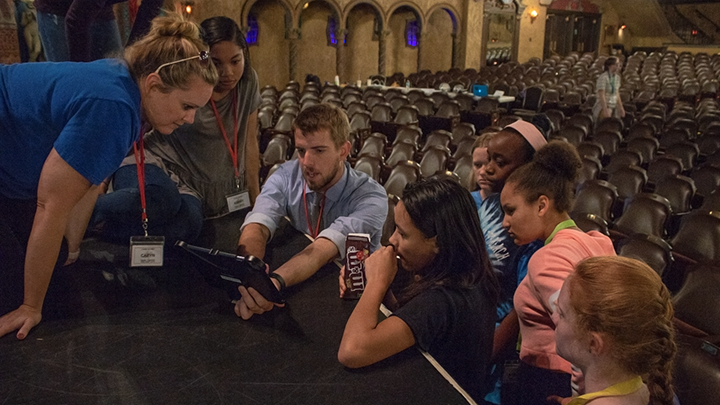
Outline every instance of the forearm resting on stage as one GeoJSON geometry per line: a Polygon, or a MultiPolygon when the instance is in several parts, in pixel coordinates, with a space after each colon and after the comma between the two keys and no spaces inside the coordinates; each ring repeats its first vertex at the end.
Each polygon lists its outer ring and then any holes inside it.
{"type": "Polygon", "coordinates": [[[286,286],[289,286],[297,284],[312,276],[321,267],[336,258],[339,253],[335,244],[328,239],[320,237],[303,250],[277,269],[274,272],[278,274],[285,280],[286,286]]]}

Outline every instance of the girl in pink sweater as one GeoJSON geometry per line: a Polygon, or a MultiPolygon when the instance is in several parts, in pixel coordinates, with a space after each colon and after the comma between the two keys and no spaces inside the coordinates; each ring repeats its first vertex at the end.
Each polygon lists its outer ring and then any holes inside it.
{"type": "Polygon", "coordinates": [[[615,254],[612,242],[607,236],[595,231],[585,233],[575,226],[568,213],[572,206],[573,186],[582,162],[573,146],[562,142],[551,142],[536,153],[532,162],[517,169],[507,180],[501,195],[501,201],[505,215],[503,224],[517,245],[524,245],[540,239],[545,241],[545,246],[538,250],[529,261],[527,275],[518,287],[514,297],[514,306],[519,318],[521,335],[520,366],[518,373],[518,382],[522,390],[519,394],[519,403],[526,405],[545,404],[549,395],[570,396],[570,363],[558,356],[555,349],[554,324],[551,318],[555,309],[554,303],[565,279],[573,270],[576,263],[588,257],[615,254]]]}

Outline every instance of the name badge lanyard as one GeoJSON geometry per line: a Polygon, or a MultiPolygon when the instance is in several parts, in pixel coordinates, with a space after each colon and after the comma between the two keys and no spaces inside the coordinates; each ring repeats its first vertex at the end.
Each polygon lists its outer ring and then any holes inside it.
{"type": "Polygon", "coordinates": [[[235,145],[234,150],[231,144],[220,115],[218,111],[214,100],[210,100],[211,105],[218,125],[232,160],[234,171],[236,188],[239,189],[240,185],[238,161],[238,145],[239,141],[238,128],[239,124],[237,106],[237,94],[233,92],[232,106],[233,112],[233,119],[234,125],[233,129],[235,145]]]}
{"type": "Polygon", "coordinates": [[[316,239],[319,234],[320,230],[320,225],[325,203],[325,195],[323,194],[318,215],[317,222],[315,228],[313,229],[310,216],[309,214],[307,201],[306,194],[306,185],[303,188],[303,199],[306,217],[307,225],[311,236],[316,239]]]}
{"type": "Polygon", "coordinates": [[[139,192],[140,192],[140,196],[142,212],[142,227],[144,232],[144,236],[148,238],[148,222],[146,206],[145,185],[145,168],[144,161],[145,163],[144,144],[144,135],[142,129],[138,142],[133,143],[133,148],[137,171],[139,192]]]}
{"type": "Polygon", "coordinates": [[[141,130],[139,141],[133,144],[133,149],[136,165],[142,212],[141,219],[144,236],[132,236],[130,239],[130,267],[158,267],[163,265],[164,253],[164,236],[158,236],[152,237],[148,235],[148,221],[145,188],[145,164],[144,141],[144,130],[141,130]]]}

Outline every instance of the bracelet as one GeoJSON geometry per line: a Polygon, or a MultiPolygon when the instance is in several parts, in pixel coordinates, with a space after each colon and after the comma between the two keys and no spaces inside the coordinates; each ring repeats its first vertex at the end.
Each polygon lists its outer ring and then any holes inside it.
{"type": "Polygon", "coordinates": [[[272,272],[273,273],[269,273],[269,277],[273,278],[278,281],[278,282],[280,286],[279,291],[283,291],[286,287],[286,283],[282,276],[279,275],[279,274],[272,272]]]}

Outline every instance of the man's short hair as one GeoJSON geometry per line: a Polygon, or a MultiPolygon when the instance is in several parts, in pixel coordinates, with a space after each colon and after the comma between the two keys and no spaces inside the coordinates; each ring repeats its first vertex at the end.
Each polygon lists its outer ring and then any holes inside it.
{"type": "Polygon", "coordinates": [[[299,114],[292,125],[293,133],[297,128],[305,135],[317,132],[321,130],[328,130],[336,147],[339,148],[344,144],[349,141],[350,125],[346,113],[341,109],[331,104],[322,103],[305,108],[299,114]]]}

